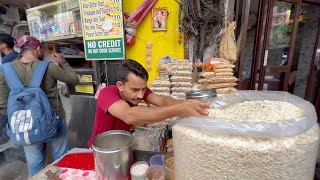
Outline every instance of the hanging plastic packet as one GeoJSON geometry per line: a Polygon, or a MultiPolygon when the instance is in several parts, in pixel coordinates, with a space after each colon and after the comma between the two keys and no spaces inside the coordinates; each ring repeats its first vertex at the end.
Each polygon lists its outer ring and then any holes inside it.
{"type": "Polygon", "coordinates": [[[100,83],[98,87],[95,95],[95,99],[98,99],[98,97],[102,89],[104,89],[106,86],[106,84],[104,83],[101,84],[100,83]]]}
{"type": "Polygon", "coordinates": [[[125,17],[127,20],[125,24],[125,30],[126,34],[125,36],[126,44],[128,45],[132,45],[135,43],[136,29],[137,27],[140,23],[145,17],[149,12],[157,1],[158,0],[144,0],[131,15],[127,12],[124,13],[125,17]]]}

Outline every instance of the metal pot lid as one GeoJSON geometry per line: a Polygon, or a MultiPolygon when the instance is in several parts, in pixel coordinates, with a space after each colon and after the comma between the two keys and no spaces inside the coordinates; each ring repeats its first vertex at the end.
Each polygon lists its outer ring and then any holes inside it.
{"type": "Polygon", "coordinates": [[[191,99],[200,98],[207,97],[211,97],[213,98],[217,96],[216,89],[209,89],[205,90],[195,90],[189,91],[185,93],[188,99],[189,98],[193,98],[191,99]]]}

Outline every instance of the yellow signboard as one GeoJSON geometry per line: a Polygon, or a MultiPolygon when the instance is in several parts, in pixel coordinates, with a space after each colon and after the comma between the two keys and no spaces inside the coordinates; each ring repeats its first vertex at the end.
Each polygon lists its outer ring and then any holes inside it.
{"type": "Polygon", "coordinates": [[[80,81],[81,82],[92,82],[93,80],[92,75],[82,75],[79,77],[80,81]]]}
{"type": "Polygon", "coordinates": [[[120,59],[124,59],[125,54],[124,47],[124,36],[123,19],[122,4],[122,0],[80,0],[81,15],[82,19],[83,27],[83,35],[86,54],[86,58],[89,60],[97,60],[120,59]]]}
{"type": "Polygon", "coordinates": [[[75,91],[79,93],[83,93],[94,94],[94,90],[93,85],[76,85],[75,87],[75,91]]]}

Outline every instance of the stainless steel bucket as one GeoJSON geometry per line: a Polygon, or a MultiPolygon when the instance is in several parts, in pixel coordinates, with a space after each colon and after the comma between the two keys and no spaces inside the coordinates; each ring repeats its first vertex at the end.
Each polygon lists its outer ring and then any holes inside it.
{"type": "Polygon", "coordinates": [[[133,163],[133,155],[131,147],[133,141],[133,137],[130,132],[125,131],[115,130],[113,131],[109,131],[101,134],[96,137],[93,142],[92,147],[94,151],[95,168],[97,179],[100,180],[125,180],[129,179],[130,175],[130,167],[133,163]]]}

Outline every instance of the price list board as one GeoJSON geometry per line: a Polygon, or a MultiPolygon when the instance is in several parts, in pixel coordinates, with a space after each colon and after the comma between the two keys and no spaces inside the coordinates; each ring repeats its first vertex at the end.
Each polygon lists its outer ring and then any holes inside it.
{"type": "Polygon", "coordinates": [[[86,59],[89,60],[120,60],[125,59],[124,32],[123,19],[122,0],[80,0],[80,5],[82,22],[83,26],[83,37],[85,49],[86,59]]]}

